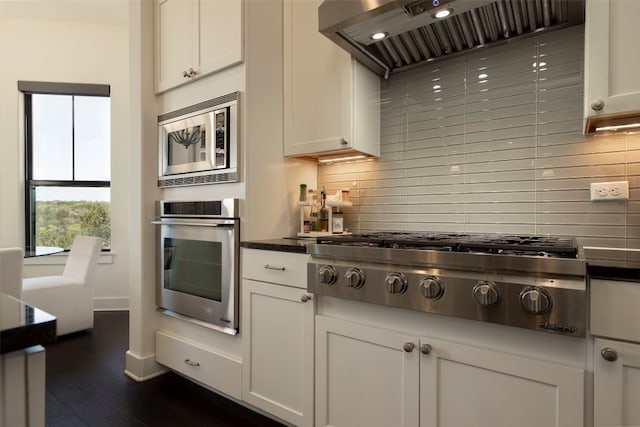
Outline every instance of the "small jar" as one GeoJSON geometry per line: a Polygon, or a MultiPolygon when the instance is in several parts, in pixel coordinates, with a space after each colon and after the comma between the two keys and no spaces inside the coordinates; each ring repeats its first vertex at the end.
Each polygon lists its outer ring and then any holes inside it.
{"type": "Polygon", "coordinates": [[[307,198],[307,185],[305,184],[300,184],[299,199],[300,202],[306,202],[307,198]]]}
{"type": "Polygon", "coordinates": [[[350,190],[347,188],[342,188],[341,191],[341,201],[344,202],[349,202],[349,196],[350,190]]]}
{"type": "Polygon", "coordinates": [[[344,230],[343,214],[341,211],[337,211],[332,214],[332,233],[335,234],[342,234],[344,230]]]}

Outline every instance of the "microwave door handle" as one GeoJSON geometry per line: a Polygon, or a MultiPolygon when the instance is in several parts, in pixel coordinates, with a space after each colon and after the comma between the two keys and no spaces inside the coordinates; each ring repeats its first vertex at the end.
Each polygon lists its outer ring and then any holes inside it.
{"type": "Polygon", "coordinates": [[[220,227],[224,227],[233,228],[235,224],[221,223],[201,223],[181,221],[173,221],[169,222],[165,221],[151,221],[151,224],[162,225],[172,225],[191,226],[220,227]]]}

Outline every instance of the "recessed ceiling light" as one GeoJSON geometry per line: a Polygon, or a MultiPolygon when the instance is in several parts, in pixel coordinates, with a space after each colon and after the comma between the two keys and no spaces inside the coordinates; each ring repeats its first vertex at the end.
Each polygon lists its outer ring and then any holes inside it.
{"type": "Polygon", "coordinates": [[[388,36],[388,33],[386,32],[378,32],[373,34],[369,37],[373,40],[380,40],[388,36]]]}
{"type": "Polygon", "coordinates": [[[450,15],[452,11],[451,9],[446,8],[438,11],[433,15],[432,15],[434,18],[441,19],[446,17],[450,15]]]}

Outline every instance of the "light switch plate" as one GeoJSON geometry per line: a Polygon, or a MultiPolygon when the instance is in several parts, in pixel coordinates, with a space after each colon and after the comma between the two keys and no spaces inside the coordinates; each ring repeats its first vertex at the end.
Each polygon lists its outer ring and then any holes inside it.
{"type": "Polygon", "coordinates": [[[629,185],[628,181],[618,181],[616,182],[609,182],[591,183],[590,185],[591,201],[618,200],[629,200],[629,185]]]}

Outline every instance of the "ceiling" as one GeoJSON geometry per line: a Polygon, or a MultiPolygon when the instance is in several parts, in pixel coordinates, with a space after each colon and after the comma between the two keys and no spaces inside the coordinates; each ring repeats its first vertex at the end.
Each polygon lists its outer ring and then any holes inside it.
{"type": "Polygon", "coordinates": [[[129,4],[128,0],[0,0],[0,19],[23,19],[51,21],[94,23],[117,25],[128,25],[128,16],[129,4]]]}

